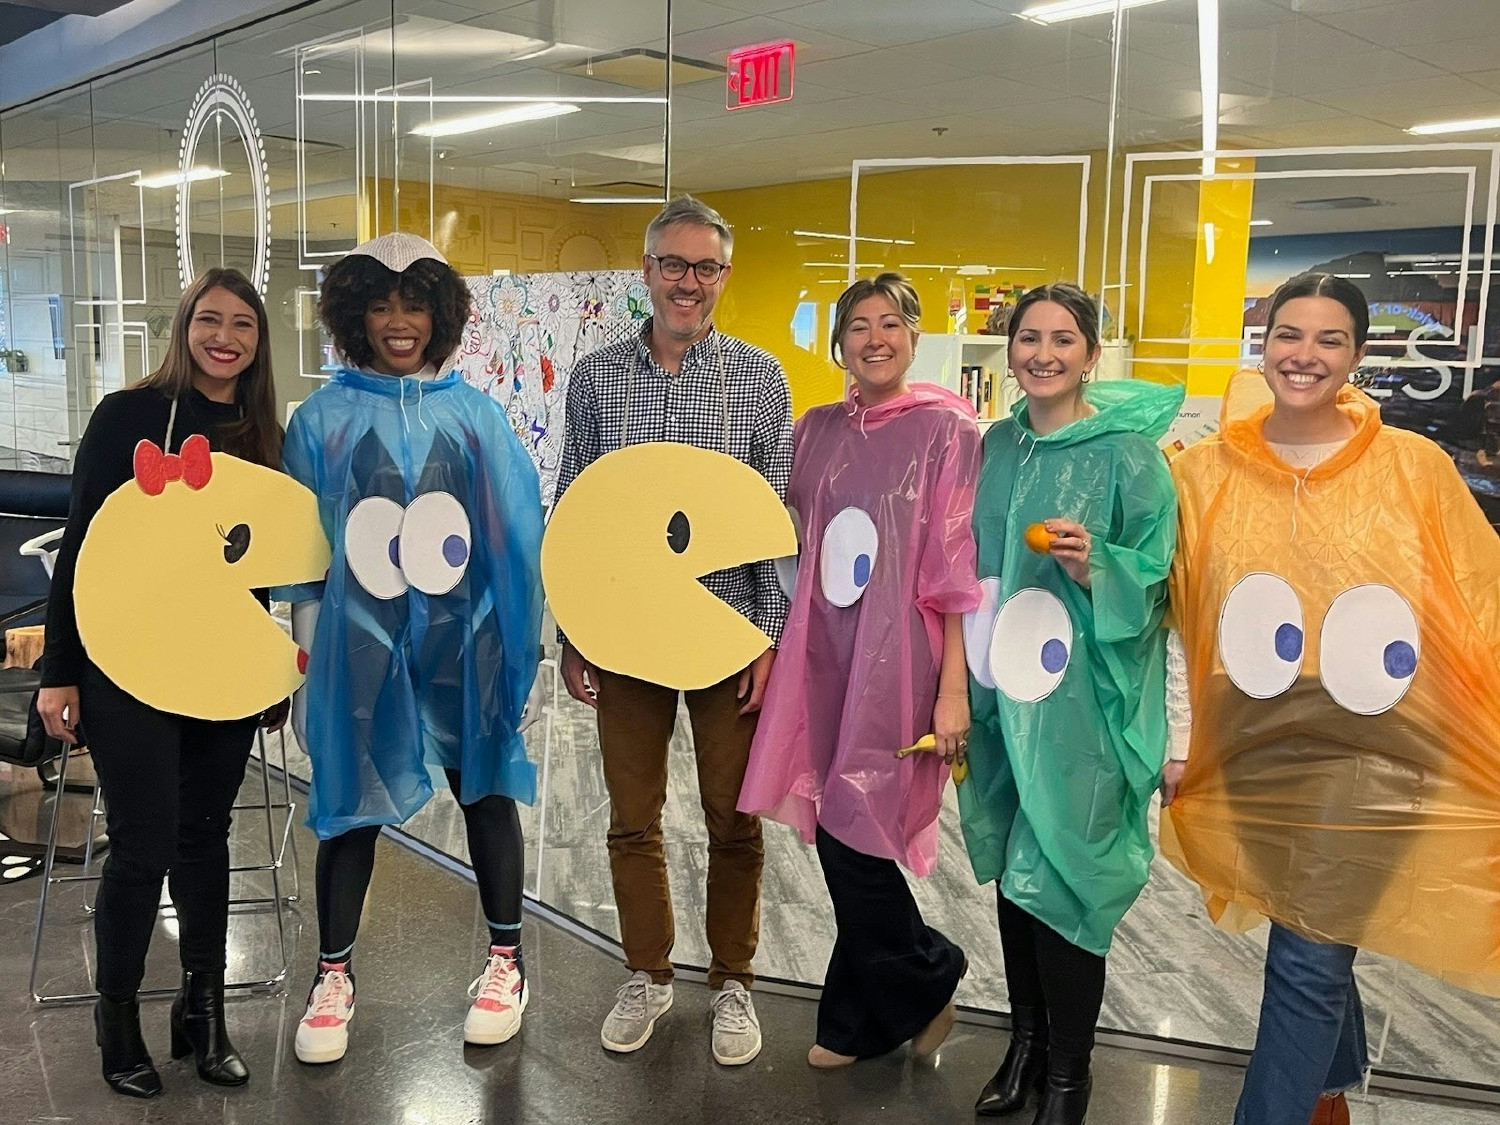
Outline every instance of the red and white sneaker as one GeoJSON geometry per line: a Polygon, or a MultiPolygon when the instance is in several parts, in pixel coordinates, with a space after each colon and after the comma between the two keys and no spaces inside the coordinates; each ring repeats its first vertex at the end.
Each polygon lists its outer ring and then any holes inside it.
{"type": "Polygon", "coordinates": [[[513,947],[491,946],[484,970],[470,986],[468,994],[475,999],[464,1022],[464,1042],[475,1045],[496,1045],[509,1041],[520,1030],[523,1014],[528,1002],[528,991],[515,959],[513,947]]]}
{"type": "Polygon", "coordinates": [[[308,1007],[298,1027],[295,1038],[295,1055],[300,1062],[311,1064],[322,1064],[338,1061],[346,1054],[348,1043],[348,1025],[354,1009],[354,984],[347,972],[348,961],[339,963],[320,962],[318,977],[309,997],[308,1007]]]}

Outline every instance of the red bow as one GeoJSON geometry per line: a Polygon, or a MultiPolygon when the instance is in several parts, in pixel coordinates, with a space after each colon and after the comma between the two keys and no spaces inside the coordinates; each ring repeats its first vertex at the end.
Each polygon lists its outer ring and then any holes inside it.
{"type": "Polygon", "coordinates": [[[143,492],[152,496],[160,495],[168,482],[181,480],[192,490],[200,490],[209,482],[212,472],[211,452],[207,437],[196,434],[186,438],[179,454],[166,454],[151,441],[142,439],[135,448],[133,462],[135,480],[143,492]]]}

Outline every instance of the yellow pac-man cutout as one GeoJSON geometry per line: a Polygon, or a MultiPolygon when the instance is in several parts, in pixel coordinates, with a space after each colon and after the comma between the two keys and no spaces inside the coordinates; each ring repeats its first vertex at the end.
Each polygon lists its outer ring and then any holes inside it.
{"type": "Polygon", "coordinates": [[[561,629],[586,660],[606,670],[685,691],[709,687],[744,669],[771,645],[768,636],[710,592],[697,580],[718,570],[797,553],[796,531],[781,500],[759,472],[730,456],[678,443],[650,443],[625,447],[600,458],[581,473],[557,503],[542,543],[542,575],[549,603],[561,629]]]}
{"type": "Polygon", "coordinates": [[[253,589],[322,580],[331,559],[313,493],[283,473],[221,453],[209,453],[206,440],[196,436],[184,443],[182,456],[166,455],[146,441],[136,448],[135,477],[111,493],[94,517],[80,549],[73,589],[78,627],[87,655],[111,680],[142,702],[164,711],[207,720],[227,720],[256,715],[284,699],[301,685],[307,657],[256,601],[253,589]]]}

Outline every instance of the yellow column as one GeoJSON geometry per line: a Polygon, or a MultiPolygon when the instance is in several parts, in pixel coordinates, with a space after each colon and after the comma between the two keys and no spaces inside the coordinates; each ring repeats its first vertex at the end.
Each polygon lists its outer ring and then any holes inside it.
{"type": "MultiPolygon", "coordinates": [[[[1188,334],[1193,341],[1225,339],[1226,343],[1191,343],[1188,350],[1187,391],[1189,395],[1222,395],[1236,368],[1235,359],[1239,354],[1243,325],[1250,228],[1254,190],[1252,180],[1207,179],[1200,184],[1195,255],[1188,334]]],[[[1216,174],[1253,171],[1253,159],[1219,159],[1216,174]]]]}

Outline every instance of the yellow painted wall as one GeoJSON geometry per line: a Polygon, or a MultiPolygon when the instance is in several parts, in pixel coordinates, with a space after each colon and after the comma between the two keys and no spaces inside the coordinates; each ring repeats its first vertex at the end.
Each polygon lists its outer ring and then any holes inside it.
{"type": "MultiPolygon", "coordinates": [[[[1079,172],[1071,165],[962,165],[906,169],[861,178],[858,234],[905,241],[858,244],[859,275],[905,267],[923,302],[923,331],[948,331],[948,299],[955,272],[926,267],[978,264],[1005,268],[985,278],[964,278],[970,298],[976,282],[997,288],[1077,277],[1079,172]]],[[[845,285],[847,241],[795,235],[797,229],[846,236],[849,226],[849,179],[836,178],[702,194],[736,229],[734,269],[719,305],[718,322],[723,330],[764,347],[781,359],[789,374],[796,412],[842,397],[845,377],[827,358],[831,306],[845,285]],[[804,301],[816,306],[817,328],[810,348],[796,346],[792,318],[804,301]]],[[[433,239],[462,273],[479,276],[500,268],[516,272],[637,268],[645,226],[655,212],[655,205],[595,206],[437,185],[433,239]]],[[[1250,199],[1249,183],[1217,183],[1206,193],[1195,183],[1159,183],[1153,199],[1146,336],[1239,335],[1250,199]],[[1210,215],[1217,226],[1215,261],[1206,262],[1201,225],[1210,215]]],[[[1085,285],[1099,291],[1105,169],[1101,158],[1091,167],[1085,285]]],[[[1170,382],[1183,382],[1189,369],[1184,362],[1152,364],[1152,357],[1185,361],[1187,346],[1137,346],[1134,375],[1170,382]]],[[[400,201],[402,229],[421,230],[426,226],[427,196],[407,188],[400,201]]],[[[1138,284],[1132,252],[1123,325],[1127,337],[1135,337],[1138,284]]]]}

